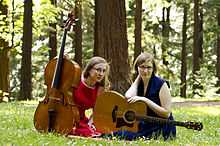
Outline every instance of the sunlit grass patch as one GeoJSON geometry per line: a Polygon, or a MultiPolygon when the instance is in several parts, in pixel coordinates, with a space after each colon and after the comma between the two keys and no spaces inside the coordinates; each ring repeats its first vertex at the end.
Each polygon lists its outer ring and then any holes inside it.
{"type": "MultiPolygon", "coordinates": [[[[220,106],[210,107],[212,106],[200,106],[198,107],[185,107],[175,108],[174,113],[176,120],[183,121],[189,121],[202,122],[203,124],[203,130],[201,131],[195,131],[180,127],[177,128],[177,131],[179,136],[181,135],[182,138],[189,142],[190,141],[197,145],[212,145],[211,143],[215,144],[213,145],[220,144],[220,106]]],[[[179,139],[176,140],[179,141],[179,139]]]]}
{"type": "Polygon", "coordinates": [[[210,97],[209,96],[205,97],[195,98],[189,98],[175,97],[172,98],[172,102],[177,102],[192,101],[220,101],[220,96],[218,95],[210,97]]]}
{"type": "MultiPolygon", "coordinates": [[[[162,138],[157,140],[145,140],[141,139],[133,141],[126,141],[115,139],[110,141],[105,139],[77,138],[69,138],[58,134],[50,133],[40,133],[35,130],[33,123],[33,119],[34,113],[38,103],[37,101],[26,101],[24,102],[20,102],[0,103],[0,145],[6,145],[27,146],[34,145],[39,146],[43,145],[54,146],[72,145],[79,146],[83,145],[87,146],[93,146],[97,145],[99,146],[114,145],[125,146],[153,145],[159,146],[182,145],[219,145],[220,131],[220,107],[216,106],[214,107],[208,106],[194,107],[174,107],[173,112],[176,121],[199,121],[203,123],[204,127],[203,131],[197,131],[189,129],[182,127],[177,127],[177,139],[163,142],[162,138]]],[[[87,111],[89,115],[92,111],[87,111]]]]}
{"type": "Polygon", "coordinates": [[[181,107],[177,108],[176,106],[174,113],[177,113],[182,115],[183,116],[185,115],[191,117],[193,117],[200,116],[197,118],[201,117],[206,116],[204,115],[209,116],[220,116],[220,106],[212,106],[214,107],[210,106],[195,106],[191,107],[181,107]],[[183,112],[184,110],[184,114],[183,112]]]}
{"type": "Polygon", "coordinates": [[[211,116],[220,116],[220,107],[216,107],[206,106],[201,106],[197,107],[191,108],[193,109],[189,112],[193,112],[191,113],[195,112],[201,114],[205,114],[211,116]]]}

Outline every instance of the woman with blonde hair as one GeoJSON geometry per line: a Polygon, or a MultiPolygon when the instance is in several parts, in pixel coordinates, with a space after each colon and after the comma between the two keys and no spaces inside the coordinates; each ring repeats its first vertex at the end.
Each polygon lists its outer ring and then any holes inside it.
{"type": "Polygon", "coordinates": [[[104,58],[100,57],[92,57],[84,69],[82,73],[81,80],[79,85],[77,89],[74,89],[73,93],[73,97],[76,104],[78,105],[79,109],[80,117],[80,121],[78,125],[74,128],[70,134],[75,135],[87,137],[96,137],[100,135],[102,134],[97,131],[96,131],[95,127],[92,122],[92,117],[88,118],[87,116],[86,118],[85,112],[87,109],[94,108],[97,96],[99,95],[107,89],[109,88],[109,82],[108,78],[109,70],[109,66],[107,62],[104,58]]]}

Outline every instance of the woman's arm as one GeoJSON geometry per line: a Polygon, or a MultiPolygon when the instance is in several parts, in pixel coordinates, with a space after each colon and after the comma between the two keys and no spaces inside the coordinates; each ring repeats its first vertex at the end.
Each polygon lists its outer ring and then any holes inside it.
{"type": "Polygon", "coordinates": [[[167,83],[164,83],[161,88],[159,94],[161,105],[166,111],[168,113],[168,117],[171,112],[172,97],[170,93],[169,87],[168,87],[167,83]]]}
{"type": "Polygon", "coordinates": [[[142,101],[146,103],[148,107],[154,111],[155,113],[161,117],[168,118],[170,114],[171,110],[171,96],[169,90],[169,89],[166,83],[164,83],[161,88],[159,93],[159,97],[161,102],[161,106],[157,105],[157,104],[145,97],[139,96],[135,96],[129,99],[128,102],[132,103],[138,101],[142,101]]]}
{"type": "Polygon", "coordinates": [[[138,84],[140,80],[140,76],[138,75],[137,77],[128,90],[126,91],[125,96],[128,100],[130,98],[137,95],[137,90],[138,84]]]}
{"type": "Polygon", "coordinates": [[[98,96],[104,92],[105,90],[106,89],[102,86],[100,86],[99,88],[98,86],[97,96],[98,96]]]}

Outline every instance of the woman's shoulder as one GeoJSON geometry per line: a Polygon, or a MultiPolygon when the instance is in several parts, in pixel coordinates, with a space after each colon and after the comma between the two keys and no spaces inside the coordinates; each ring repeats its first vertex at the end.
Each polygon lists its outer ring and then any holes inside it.
{"type": "Polygon", "coordinates": [[[168,88],[170,88],[170,86],[169,81],[164,79],[160,77],[155,75],[152,79],[153,79],[153,82],[157,82],[155,83],[161,86],[165,83],[167,84],[168,88]]]}
{"type": "Polygon", "coordinates": [[[152,78],[152,80],[157,82],[160,83],[164,83],[165,81],[166,80],[156,75],[155,74],[152,78]]]}

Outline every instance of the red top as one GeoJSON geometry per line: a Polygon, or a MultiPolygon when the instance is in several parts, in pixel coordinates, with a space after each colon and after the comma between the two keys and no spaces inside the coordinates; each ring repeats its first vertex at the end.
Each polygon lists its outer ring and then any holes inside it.
{"type": "Polygon", "coordinates": [[[80,81],[80,83],[77,89],[75,89],[74,96],[74,100],[76,104],[80,106],[79,110],[80,114],[80,119],[85,118],[85,110],[90,109],[88,108],[93,108],[95,106],[96,96],[97,98],[98,85],[97,85],[94,87],[90,87],[86,85],[83,81],[80,81]]]}
{"type": "Polygon", "coordinates": [[[73,128],[72,132],[69,134],[75,135],[89,137],[93,137],[101,135],[102,134],[98,132],[94,129],[93,125],[88,125],[89,120],[86,116],[84,111],[90,108],[94,108],[96,100],[98,88],[99,88],[99,85],[97,85],[94,87],[90,87],[88,86],[81,80],[79,85],[76,90],[75,88],[73,92],[74,98],[74,100],[77,105],[79,105],[80,120],[79,125],[75,128],[73,128]]]}

